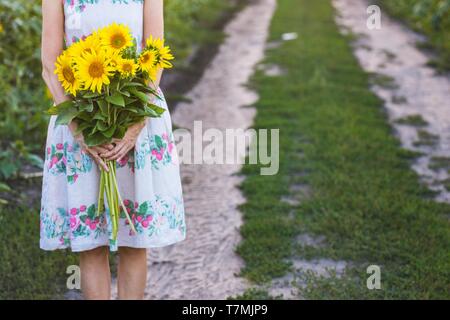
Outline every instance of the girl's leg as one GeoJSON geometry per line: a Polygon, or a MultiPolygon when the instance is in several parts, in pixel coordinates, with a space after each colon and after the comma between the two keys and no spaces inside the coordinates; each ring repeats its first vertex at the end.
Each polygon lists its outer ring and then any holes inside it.
{"type": "Polygon", "coordinates": [[[119,247],[118,285],[118,297],[122,300],[139,300],[143,299],[147,280],[147,258],[146,249],[123,247],[119,247]]]}
{"type": "Polygon", "coordinates": [[[109,264],[109,251],[108,247],[101,247],[80,253],[81,284],[84,299],[89,300],[110,300],[111,282],[111,278],[109,264]]]}

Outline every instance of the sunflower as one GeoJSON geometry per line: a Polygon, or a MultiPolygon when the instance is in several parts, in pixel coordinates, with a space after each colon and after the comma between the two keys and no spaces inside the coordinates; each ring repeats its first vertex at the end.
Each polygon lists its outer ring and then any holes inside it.
{"type": "Polygon", "coordinates": [[[103,52],[98,53],[94,52],[85,52],[82,57],[78,59],[77,63],[78,67],[78,73],[81,80],[84,84],[84,89],[89,90],[100,93],[103,85],[108,85],[110,81],[109,77],[113,75],[114,68],[110,66],[110,61],[103,52]]]}
{"type": "Polygon", "coordinates": [[[56,67],[54,72],[58,77],[58,78],[66,92],[68,92],[75,96],[77,92],[81,87],[81,83],[79,78],[73,67],[72,60],[66,53],[62,53],[57,59],[55,66],[56,67]]]}
{"type": "Polygon", "coordinates": [[[138,66],[133,59],[120,59],[117,65],[117,69],[120,73],[122,77],[131,77],[135,76],[138,66]]]}
{"type": "Polygon", "coordinates": [[[146,48],[151,49],[155,49],[159,50],[163,48],[164,46],[164,40],[157,38],[153,38],[153,36],[150,36],[146,41],[146,48]]]}
{"type": "Polygon", "coordinates": [[[129,28],[122,24],[118,24],[114,23],[109,26],[105,28],[100,31],[101,41],[104,46],[109,49],[113,51],[120,51],[133,45],[131,33],[129,28]]]}
{"type": "Polygon", "coordinates": [[[141,53],[140,57],[139,58],[139,66],[143,71],[147,72],[153,80],[152,76],[156,77],[157,50],[152,49],[148,49],[141,53]]]}
{"type": "Polygon", "coordinates": [[[94,34],[89,35],[86,39],[79,41],[70,46],[68,50],[70,56],[75,57],[73,58],[81,57],[83,53],[87,52],[90,53],[95,52],[99,53],[102,49],[100,38],[98,34],[96,33],[92,33],[94,34]]]}
{"type": "Polygon", "coordinates": [[[168,46],[166,46],[159,50],[158,55],[158,61],[157,66],[161,68],[167,68],[165,69],[172,68],[173,64],[170,62],[169,61],[174,59],[174,56],[171,54],[170,49],[168,46]]]}
{"type": "Polygon", "coordinates": [[[174,56],[171,54],[170,49],[168,46],[164,46],[164,39],[154,38],[151,36],[147,39],[146,44],[146,48],[155,50],[157,53],[157,59],[156,66],[162,68],[170,68],[173,66],[172,65],[169,61],[174,59],[174,56]]]}

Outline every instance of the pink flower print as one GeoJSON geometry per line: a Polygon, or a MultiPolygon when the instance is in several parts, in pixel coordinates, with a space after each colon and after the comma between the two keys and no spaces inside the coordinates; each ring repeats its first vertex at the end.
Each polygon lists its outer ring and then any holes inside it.
{"type": "Polygon", "coordinates": [[[142,216],[138,216],[137,219],[138,222],[140,222],[144,219],[143,218],[142,216]]]}
{"type": "Polygon", "coordinates": [[[149,221],[147,220],[142,220],[141,225],[145,228],[147,228],[149,225],[149,221]]]}
{"type": "Polygon", "coordinates": [[[51,149],[49,146],[47,149],[47,154],[50,155],[51,153],[51,149]]]}
{"type": "Polygon", "coordinates": [[[71,217],[70,220],[70,227],[71,229],[75,229],[75,228],[77,225],[77,221],[76,217],[71,217]]]}
{"type": "Polygon", "coordinates": [[[154,217],[150,215],[149,216],[148,215],[146,219],[149,223],[152,222],[153,218],[154,217]]]}
{"type": "Polygon", "coordinates": [[[156,149],[153,149],[152,151],[152,155],[154,155],[158,161],[161,161],[163,157],[164,152],[164,148],[161,148],[159,153],[156,149]]]}
{"type": "Polygon", "coordinates": [[[58,164],[58,158],[57,156],[53,156],[51,159],[50,163],[49,164],[49,168],[52,168],[57,162],[58,164]]]}
{"type": "Polygon", "coordinates": [[[168,150],[169,154],[171,154],[173,149],[174,145],[173,143],[169,143],[168,146],[168,150]]]}
{"type": "Polygon", "coordinates": [[[79,176],[77,175],[79,174],[75,174],[73,177],[73,182],[76,182],[79,176]]]}
{"type": "Polygon", "coordinates": [[[90,218],[86,218],[85,220],[85,224],[88,225],[92,224],[91,223],[91,222],[90,218]]]}
{"type": "Polygon", "coordinates": [[[77,208],[73,208],[70,210],[70,214],[72,215],[76,215],[78,212],[77,208]]]}
{"type": "Polygon", "coordinates": [[[85,205],[81,205],[83,206],[80,206],[80,212],[85,212],[87,208],[85,205]]]}
{"type": "Polygon", "coordinates": [[[135,202],[134,207],[136,208],[140,207],[139,206],[138,202],[135,202]]]}
{"type": "Polygon", "coordinates": [[[58,143],[56,146],[56,149],[59,150],[63,150],[64,149],[64,145],[62,143],[58,143]]]}
{"type": "Polygon", "coordinates": [[[130,200],[126,199],[124,201],[124,205],[127,206],[130,204],[130,200]]]}
{"type": "Polygon", "coordinates": [[[63,155],[62,160],[65,165],[67,165],[67,161],[66,157],[65,158],[63,155]]]}
{"type": "Polygon", "coordinates": [[[166,140],[167,141],[168,141],[168,137],[167,133],[163,133],[162,135],[162,139],[166,140]]]}
{"type": "Polygon", "coordinates": [[[131,210],[131,208],[127,207],[126,209],[128,214],[130,214],[131,210]]]}
{"type": "Polygon", "coordinates": [[[89,225],[90,230],[95,230],[97,226],[98,225],[94,222],[93,222],[90,224],[89,225]]]}
{"type": "Polygon", "coordinates": [[[124,166],[126,165],[129,159],[129,157],[130,156],[126,155],[124,157],[120,159],[118,163],[119,163],[119,165],[123,167],[124,166]]]}

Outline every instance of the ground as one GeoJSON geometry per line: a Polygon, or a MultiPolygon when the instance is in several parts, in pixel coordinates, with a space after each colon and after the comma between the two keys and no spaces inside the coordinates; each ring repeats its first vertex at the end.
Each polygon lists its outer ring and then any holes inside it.
{"type": "MultiPolygon", "coordinates": [[[[181,166],[187,219],[187,240],[174,246],[149,251],[149,276],[146,299],[219,299],[232,298],[255,299],[439,299],[450,298],[450,225],[450,182],[450,135],[448,105],[450,98],[449,76],[438,72],[427,64],[432,57],[418,48],[416,42],[427,40],[383,12],[381,31],[366,29],[368,1],[362,0],[311,1],[307,0],[253,0],[225,26],[226,38],[199,80],[179,103],[172,114],[174,126],[192,131],[194,121],[202,121],[203,128],[255,128],[280,129],[280,172],[272,176],[260,176],[260,165],[186,165],[181,166]],[[368,290],[366,283],[369,265],[379,266],[381,271],[381,290],[368,290]]],[[[44,267],[50,263],[43,255],[31,255],[19,260],[22,266],[31,258],[42,282],[50,281],[44,267]]],[[[8,247],[3,256],[12,261],[17,248],[8,247]]],[[[24,227],[19,227],[28,242],[37,237],[37,233],[26,233],[24,227]]],[[[6,277],[3,283],[14,287],[14,279],[6,277]]],[[[20,284],[24,286],[32,274],[30,270],[20,284]]],[[[3,265],[3,272],[11,272],[13,266],[3,265]]],[[[38,286],[38,299],[47,296],[38,286]]],[[[3,232],[3,239],[11,238],[11,233],[3,232]]]]}

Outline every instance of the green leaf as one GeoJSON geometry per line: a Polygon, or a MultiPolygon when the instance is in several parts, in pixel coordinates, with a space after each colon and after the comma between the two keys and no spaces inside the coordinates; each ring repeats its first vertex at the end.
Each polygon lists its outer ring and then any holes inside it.
{"type": "Polygon", "coordinates": [[[82,122],[80,125],[79,124],[75,133],[78,134],[82,132],[86,129],[87,129],[92,126],[92,124],[88,122],[82,122]]]}
{"type": "Polygon", "coordinates": [[[124,107],[125,105],[125,101],[123,96],[118,92],[117,92],[112,95],[113,96],[108,96],[106,97],[106,101],[110,102],[112,104],[124,107]]]}
{"type": "Polygon", "coordinates": [[[109,129],[109,125],[106,122],[102,121],[98,121],[96,126],[98,130],[103,132],[109,129]]]}
{"type": "Polygon", "coordinates": [[[85,94],[81,96],[86,99],[91,99],[100,97],[102,94],[90,92],[87,93],[85,93],[85,94]]]}
{"type": "Polygon", "coordinates": [[[91,114],[87,112],[80,112],[77,116],[76,118],[79,119],[84,120],[82,121],[90,122],[92,119],[93,118],[91,114]]]}
{"type": "Polygon", "coordinates": [[[75,105],[74,101],[70,100],[66,100],[68,101],[65,101],[48,109],[46,113],[50,115],[57,115],[68,109],[69,109],[75,105]]]}
{"type": "Polygon", "coordinates": [[[90,112],[88,113],[93,112],[94,107],[93,102],[88,102],[90,103],[85,103],[80,106],[80,110],[83,111],[90,112]]]}
{"type": "Polygon", "coordinates": [[[107,130],[103,132],[103,135],[107,137],[108,138],[112,138],[112,137],[114,134],[117,128],[117,126],[115,125],[112,126],[107,129],[107,130]]]}
{"type": "Polygon", "coordinates": [[[1,165],[0,166],[0,176],[6,179],[10,178],[17,173],[17,172],[19,168],[17,163],[3,161],[1,165]]]}
{"type": "Polygon", "coordinates": [[[5,183],[0,182],[0,192],[7,192],[11,191],[11,188],[5,183]]]}
{"type": "Polygon", "coordinates": [[[89,135],[85,137],[85,143],[90,147],[100,145],[105,143],[109,141],[110,140],[106,137],[100,132],[96,132],[95,134],[89,135]]]}
{"type": "Polygon", "coordinates": [[[108,115],[108,113],[107,102],[104,100],[98,100],[97,103],[102,114],[106,116],[108,115]]]}
{"type": "Polygon", "coordinates": [[[125,90],[120,90],[117,92],[120,92],[123,96],[130,97],[131,94],[129,94],[131,93],[125,90]]]}
{"type": "Polygon", "coordinates": [[[155,111],[156,113],[160,115],[164,113],[167,110],[154,104],[148,104],[148,107],[155,111]]]}
{"type": "Polygon", "coordinates": [[[79,113],[77,109],[73,107],[74,108],[64,109],[59,113],[55,123],[57,125],[68,125],[77,115],[79,113]]]}
{"type": "Polygon", "coordinates": [[[131,94],[132,94],[136,97],[142,101],[146,103],[148,103],[150,102],[149,98],[150,99],[146,94],[139,91],[135,88],[132,88],[129,90],[131,94]]]}
{"type": "Polygon", "coordinates": [[[28,154],[26,157],[27,161],[31,163],[31,164],[40,168],[43,168],[44,166],[44,162],[42,158],[37,155],[33,154],[28,154]]]}
{"type": "Polygon", "coordinates": [[[107,119],[108,118],[104,115],[100,113],[96,113],[90,120],[97,120],[106,121],[107,119]]]}
{"type": "Polygon", "coordinates": [[[121,88],[121,89],[125,88],[134,87],[145,87],[145,85],[141,83],[135,82],[128,82],[124,84],[121,88]]]}

